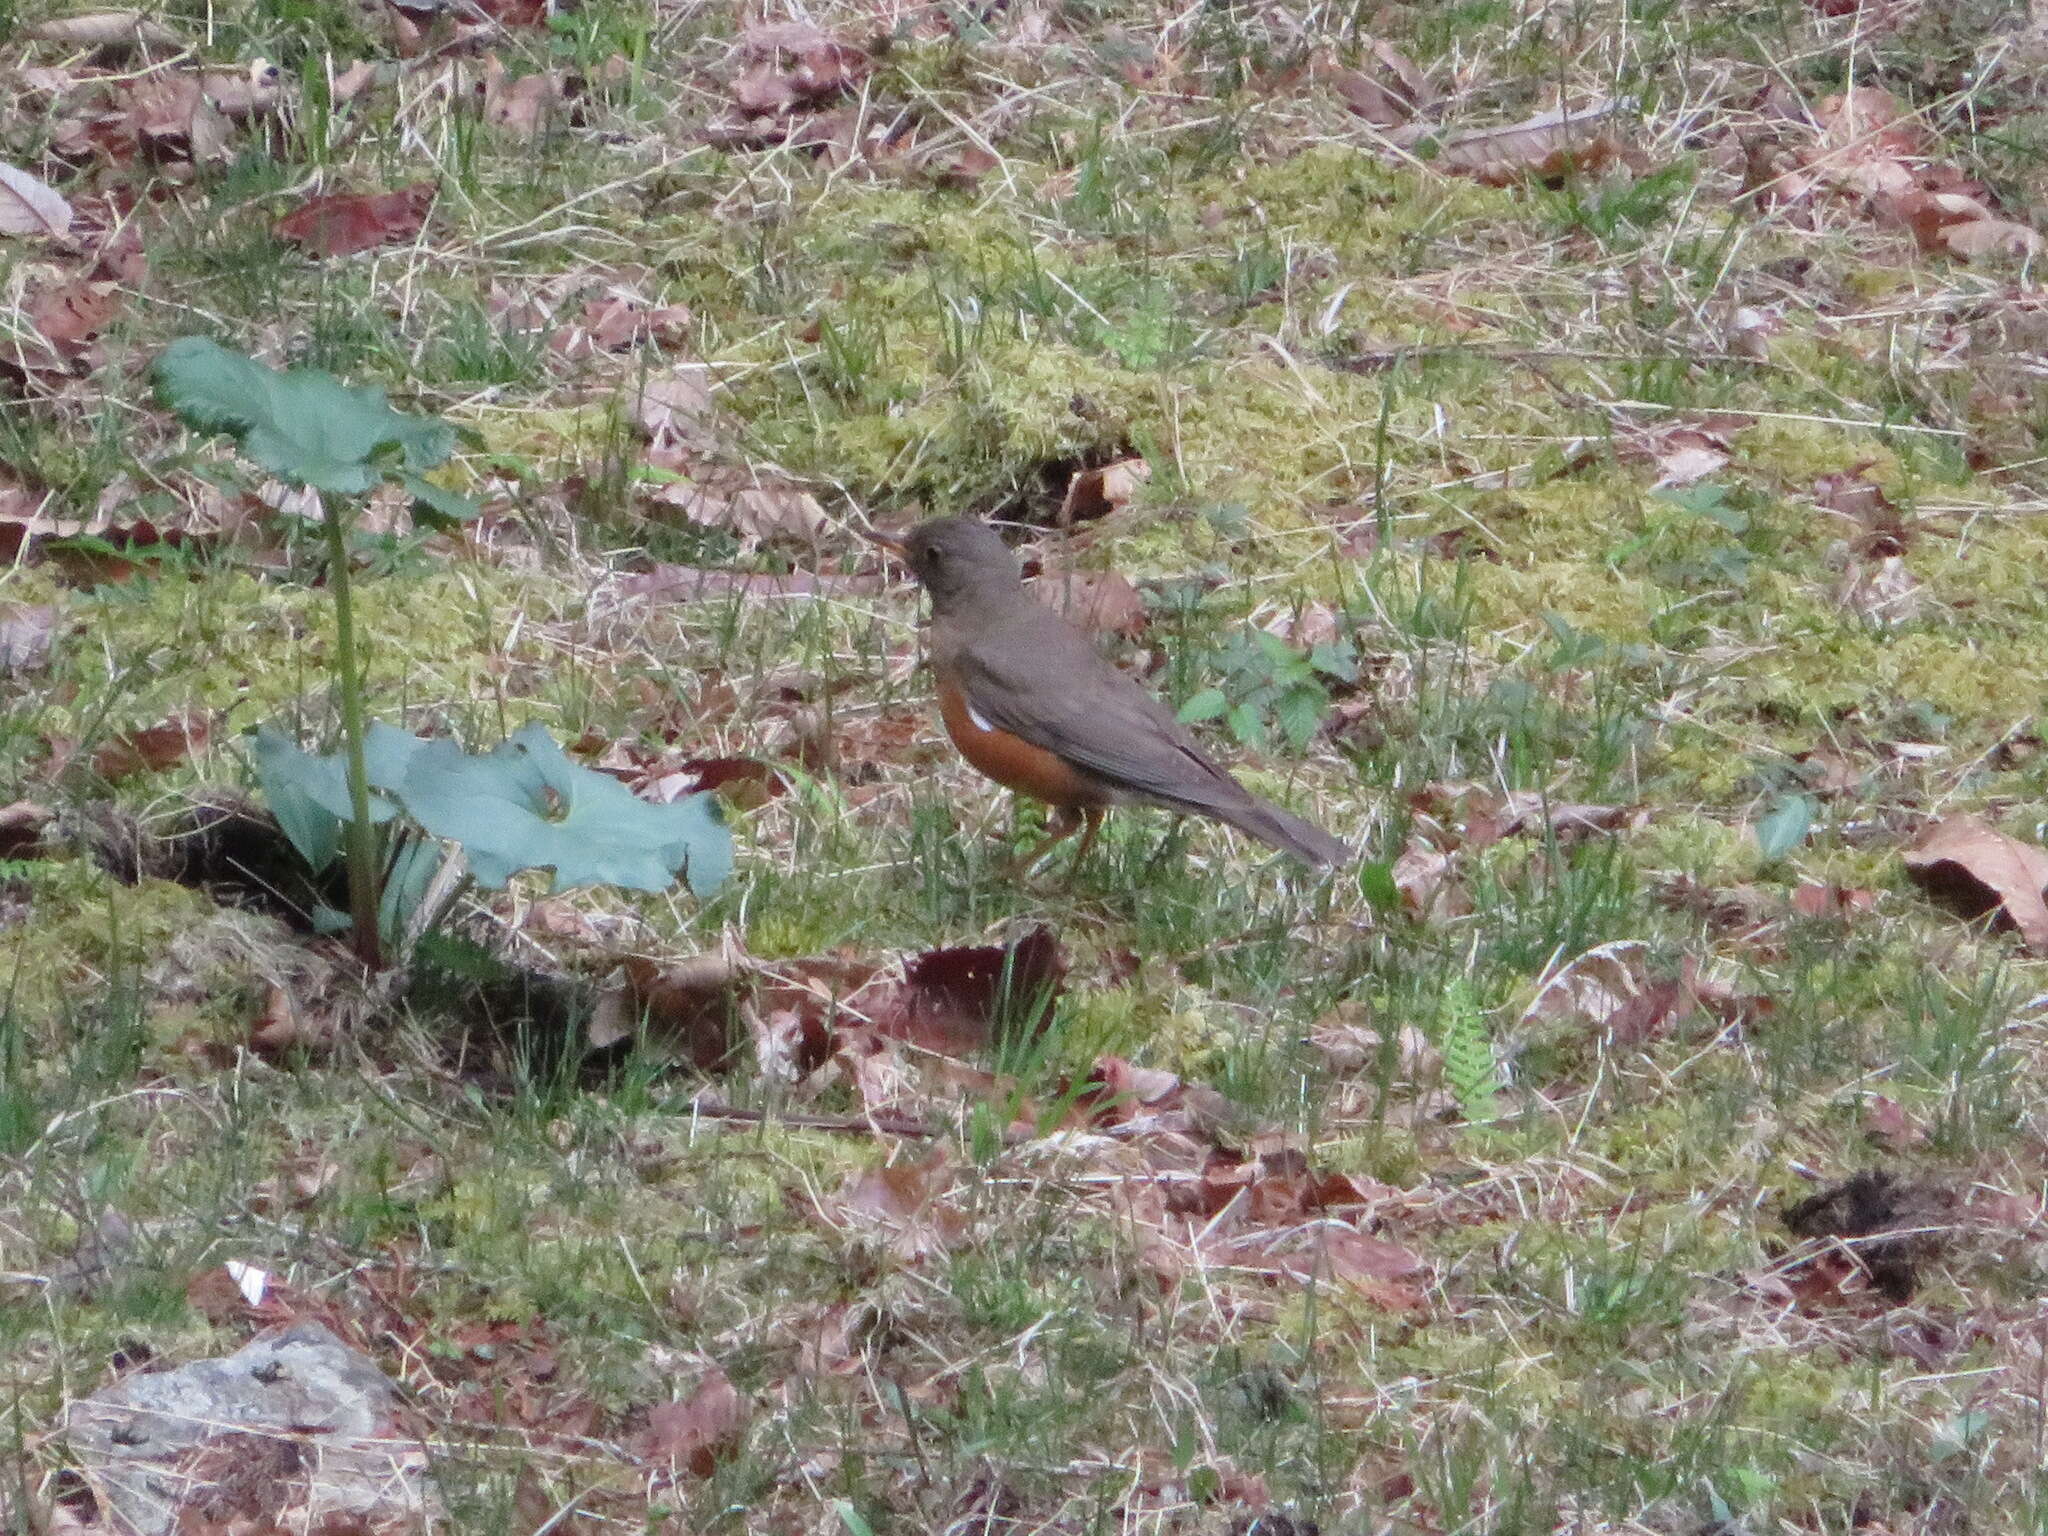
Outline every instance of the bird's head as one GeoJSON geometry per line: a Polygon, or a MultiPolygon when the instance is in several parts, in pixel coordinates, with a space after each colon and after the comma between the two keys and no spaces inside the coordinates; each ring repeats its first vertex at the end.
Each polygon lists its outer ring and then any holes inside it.
{"type": "Polygon", "coordinates": [[[971,519],[936,519],[920,524],[899,539],[883,540],[903,558],[932,597],[935,608],[944,608],[982,599],[999,597],[1019,588],[1023,576],[1016,558],[991,526],[971,519]]]}

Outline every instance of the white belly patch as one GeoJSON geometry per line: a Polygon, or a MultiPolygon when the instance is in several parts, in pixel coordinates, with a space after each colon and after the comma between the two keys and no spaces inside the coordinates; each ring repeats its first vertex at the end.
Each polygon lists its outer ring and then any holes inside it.
{"type": "Polygon", "coordinates": [[[993,732],[995,728],[968,702],[966,706],[966,712],[971,723],[979,730],[985,733],[993,732]]]}

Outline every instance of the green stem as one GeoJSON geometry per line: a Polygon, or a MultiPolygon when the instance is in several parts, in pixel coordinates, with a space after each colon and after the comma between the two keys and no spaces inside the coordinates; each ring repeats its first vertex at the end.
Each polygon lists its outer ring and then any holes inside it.
{"type": "Polygon", "coordinates": [[[341,510],[330,498],[322,508],[329,553],[328,579],[335,605],[338,679],[352,816],[344,830],[354,945],[365,966],[374,972],[381,967],[375,830],[370,819],[361,674],[358,666],[352,608],[349,555],[341,510]]]}

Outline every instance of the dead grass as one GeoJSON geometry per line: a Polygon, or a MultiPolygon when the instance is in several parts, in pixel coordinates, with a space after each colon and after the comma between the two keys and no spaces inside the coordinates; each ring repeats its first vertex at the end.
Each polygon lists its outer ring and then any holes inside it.
{"type": "Polygon", "coordinates": [[[285,1316],[325,1320],[410,1393],[450,1530],[885,1532],[2031,1531],[2042,1527],[2040,962],[1931,905],[1899,856],[1932,818],[1967,810],[2036,842],[2043,784],[2039,261],[1925,250],[1887,197],[1961,195],[2020,227],[2038,222],[2047,127],[2022,18],[1985,3],[1582,5],[828,8],[807,15],[847,52],[777,51],[732,7],[601,1],[468,34],[328,3],[164,13],[189,58],[36,40],[37,4],[1,47],[0,159],[52,182],[81,210],[71,244],[0,235],[0,535],[0,795],[58,813],[43,844],[0,842],[0,1447],[0,1529],[95,1527],[53,1427],[65,1406],[136,1365],[220,1355],[285,1316]],[[485,742],[531,719],[622,768],[759,756],[787,791],[739,802],[740,875],[715,900],[519,890],[464,919],[495,958],[369,1000],[312,941],[159,879],[123,886],[88,855],[109,810],[170,827],[199,783],[247,782],[238,731],[271,718],[332,730],[319,543],[149,403],[143,365],[190,331],[370,381],[474,431],[459,476],[491,510],[462,541],[414,534],[387,508],[358,550],[374,713],[485,742]],[[1178,703],[1226,682],[1238,712],[1207,728],[1253,781],[1361,847],[1361,869],[1317,881],[1212,828],[1126,813],[1085,868],[1022,885],[1001,870],[1037,825],[942,749],[919,664],[915,598],[852,531],[957,513],[1000,514],[1048,567],[1128,575],[1147,617],[1107,643],[1178,703]],[[949,1048],[901,1028],[900,962],[949,946],[1011,943],[1040,923],[1059,935],[1067,986],[1042,1037],[949,1048]],[[347,257],[281,245],[274,222],[315,196],[436,184],[425,224],[347,257]],[[262,59],[282,66],[274,107],[136,137],[136,86],[262,59]],[[714,952],[749,980],[731,995],[641,985],[630,1043],[587,1050],[590,998],[714,952]],[[1914,1192],[1872,1230],[1788,1231],[1786,1206],[1869,1166],[1914,1192]],[[1299,739],[1243,638],[1252,627],[1350,658],[1307,684],[1318,728],[1299,739]],[[1076,474],[1141,458],[1150,479],[1070,529],[1057,520],[1076,474]],[[102,750],[170,720],[186,746],[136,773],[102,750]],[[1755,828],[1804,795],[1811,834],[1772,857],[1755,828]],[[1513,124],[1607,101],[1581,139],[1513,124]],[[1907,113],[1852,121],[1829,97],[1885,90],[1907,113]],[[488,56],[545,101],[530,139],[488,56]],[[222,1289],[228,1259],[275,1277],[260,1305],[222,1289]],[[667,427],[633,419],[652,379],[687,404],[667,427]],[[1908,1241],[1906,1295],[1856,1255],[1908,1241]],[[53,317],[53,293],[110,310],[85,331],[53,317]],[[346,104],[324,106],[358,57],[381,73],[346,104]],[[1556,807],[1611,808],[1587,833],[1556,807]]]}

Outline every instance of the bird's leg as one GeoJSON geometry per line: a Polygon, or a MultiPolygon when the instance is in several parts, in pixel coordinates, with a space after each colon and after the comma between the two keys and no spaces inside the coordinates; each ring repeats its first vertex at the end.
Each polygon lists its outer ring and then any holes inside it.
{"type": "Polygon", "coordinates": [[[1074,856],[1073,868],[1078,869],[1086,858],[1098,836],[1106,814],[1101,806],[1085,808],[1081,813],[1085,821],[1085,831],[1080,845],[1074,856]]]}
{"type": "MultiPolygon", "coordinates": [[[[1069,806],[1053,806],[1047,820],[1048,835],[1013,861],[1008,872],[1014,877],[1020,877],[1032,870],[1058,844],[1082,829],[1084,817],[1082,813],[1069,806]]],[[[1093,840],[1100,815],[1100,811],[1091,811],[1088,815],[1088,835],[1083,845],[1083,853],[1093,840]]]]}

